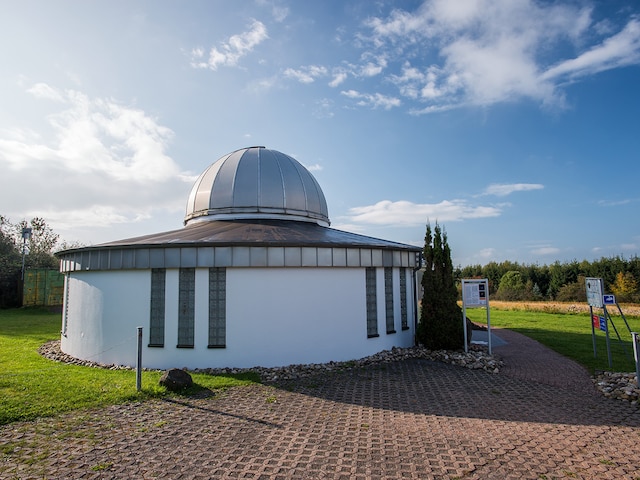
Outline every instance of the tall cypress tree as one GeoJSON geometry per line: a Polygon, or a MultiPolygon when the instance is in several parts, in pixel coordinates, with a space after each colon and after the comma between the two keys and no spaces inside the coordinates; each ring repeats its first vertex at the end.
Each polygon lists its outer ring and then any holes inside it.
{"type": "Polygon", "coordinates": [[[437,223],[432,234],[430,223],[427,223],[424,250],[425,267],[422,282],[423,290],[422,307],[417,332],[418,341],[430,349],[458,349],[464,347],[464,334],[461,309],[457,303],[457,290],[455,284],[451,254],[446,235],[437,223]]]}

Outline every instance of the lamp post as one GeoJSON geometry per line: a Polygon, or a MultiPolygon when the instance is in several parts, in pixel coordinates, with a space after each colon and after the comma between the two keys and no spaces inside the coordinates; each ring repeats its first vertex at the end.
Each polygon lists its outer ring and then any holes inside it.
{"type": "Polygon", "coordinates": [[[32,228],[28,227],[23,227],[22,230],[23,247],[22,248],[22,261],[21,280],[25,281],[24,280],[25,263],[26,249],[26,242],[31,238],[32,232],[32,228]]]}

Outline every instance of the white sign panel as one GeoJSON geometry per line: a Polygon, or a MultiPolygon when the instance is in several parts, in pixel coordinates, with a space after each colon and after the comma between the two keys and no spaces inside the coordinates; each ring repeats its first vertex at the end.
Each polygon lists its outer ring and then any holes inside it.
{"type": "Polygon", "coordinates": [[[463,294],[463,302],[465,307],[482,307],[487,305],[488,293],[488,281],[485,279],[481,280],[462,280],[463,294]]]}
{"type": "Polygon", "coordinates": [[[603,302],[602,279],[598,278],[586,278],[585,282],[586,288],[587,301],[590,306],[594,307],[603,308],[603,302]]]}

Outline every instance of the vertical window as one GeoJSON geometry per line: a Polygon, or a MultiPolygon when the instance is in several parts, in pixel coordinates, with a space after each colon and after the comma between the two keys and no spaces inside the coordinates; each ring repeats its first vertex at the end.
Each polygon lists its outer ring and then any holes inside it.
{"type": "Polygon", "coordinates": [[[406,279],[407,273],[407,268],[403,267],[400,270],[400,296],[401,318],[401,326],[402,330],[408,330],[409,328],[408,322],[407,301],[407,283],[406,279]]]}
{"type": "Polygon", "coordinates": [[[209,268],[209,323],[208,348],[226,348],[226,268],[209,268]]]}
{"type": "Polygon", "coordinates": [[[166,273],[165,269],[159,268],[153,268],[151,274],[150,318],[149,339],[149,347],[164,347],[165,323],[165,279],[166,273]]]}
{"type": "Polygon", "coordinates": [[[63,322],[62,329],[62,335],[67,336],[68,319],[69,301],[69,297],[70,285],[69,287],[70,279],[70,275],[67,273],[65,276],[64,304],[63,322]]]}
{"type": "Polygon", "coordinates": [[[378,336],[377,319],[377,296],[376,273],[376,268],[372,267],[368,267],[366,270],[366,304],[367,326],[367,332],[368,338],[376,337],[378,336]]]}
{"type": "Polygon", "coordinates": [[[385,305],[386,327],[386,333],[389,334],[396,333],[394,323],[394,312],[393,289],[393,268],[389,267],[384,267],[385,291],[385,305]]]}
{"type": "Polygon", "coordinates": [[[194,323],[195,301],[195,268],[181,268],[179,272],[179,295],[178,302],[179,306],[178,319],[178,348],[193,348],[194,344],[194,323]]]}

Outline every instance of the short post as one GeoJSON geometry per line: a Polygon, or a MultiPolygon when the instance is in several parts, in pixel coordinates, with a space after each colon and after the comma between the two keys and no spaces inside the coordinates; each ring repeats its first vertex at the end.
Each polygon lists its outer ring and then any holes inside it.
{"type": "Polygon", "coordinates": [[[609,317],[607,314],[606,305],[603,305],[604,316],[606,329],[605,330],[606,347],[607,349],[608,363],[610,370],[612,367],[612,358],[610,342],[609,328],[608,325],[609,321],[609,317]]]}
{"type": "Polygon", "coordinates": [[[463,300],[463,306],[462,310],[463,314],[462,316],[464,337],[464,345],[465,353],[469,352],[468,351],[468,334],[467,330],[466,313],[466,306],[463,300]]]}
{"type": "Polygon", "coordinates": [[[137,327],[137,353],[136,376],[136,388],[139,393],[141,390],[141,384],[142,362],[142,333],[143,327],[137,327]]]}
{"type": "Polygon", "coordinates": [[[639,341],[640,341],[638,332],[632,332],[632,336],[634,355],[635,364],[636,372],[636,385],[640,387],[640,355],[639,348],[640,350],[639,341]]]}

